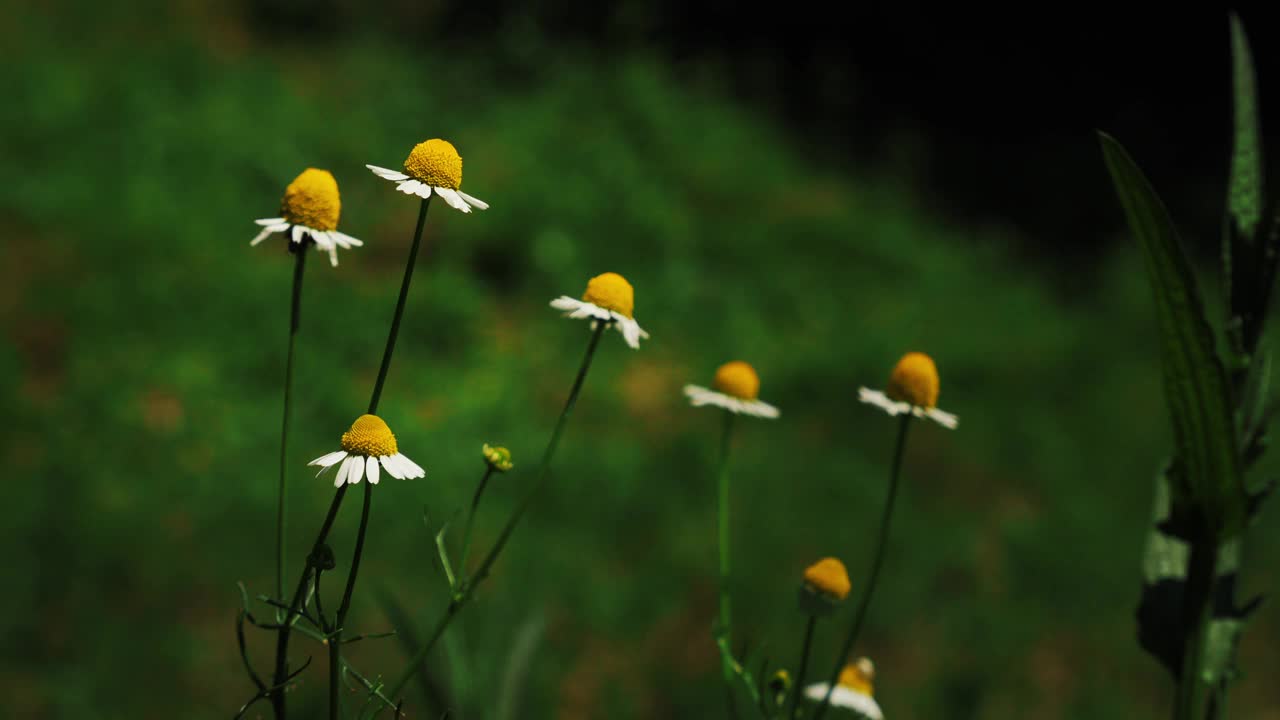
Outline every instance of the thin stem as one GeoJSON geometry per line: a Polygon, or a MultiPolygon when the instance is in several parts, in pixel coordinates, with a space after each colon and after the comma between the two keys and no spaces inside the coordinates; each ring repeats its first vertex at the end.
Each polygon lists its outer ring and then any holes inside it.
{"type": "Polygon", "coordinates": [[[486,464],[486,471],[474,492],[465,527],[461,558],[458,569],[459,573],[465,580],[474,521],[481,498],[494,471],[492,466],[486,464]]]}
{"type": "Polygon", "coordinates": [[[406,264],[401,287],[379,371],[371,396],[368,413],[376,414],[381,394],[389,369],[416,262],[430,200],[430,197],[421,201],[413,240],[406,264]]]}
{"type": "Polygon", "coordinates": [[[295,257],[291,302],[290,324],[285,376],[283,417],[282,422],[276,532],[276,600],[284,601],[285,540],[287,524],[286,508],[287,488],[287,453],[291,411],[295,346],[295,342],[300,326],[301,301],[302,287],[308,247],[306,243],[296,248],[291,244],[295,257]]]}
{"type": "Polygon", "coordinates": [[[607,325],[603,323],[597,323],[589,341],[586,351],[564,407],[540,462],[534,483],[505,525],[494,545],[486,555],[473,577],[464,584],[462,591],[453,597],[426,640],[413,656],[399,678],[390,686],[389,696],[397,698],[423,662],[459,610],[470,600],[476,587],[486,578],[491,567],[505,546],[519,521],[531,506],[548,476],[551,461],[555,454],[562,434],[582,388],[600,339],[607,325]]]}
{"type": "Polygon", "coordinates": [[[372,493],[372,484],[366,480],[364,487],[362,512],[356,540],[351,568],[340,605],[337,611],[334,626],[329,644],[330,672],[330,719],[335,720],[339,717],[338,684],[341,654],[342,635],[359,571],[368,525],[372,493]]]}
{"type": "Polygon", "coordinates": [[[787,713],[785,717],[789,720],[794,720],[797,714],[797,708],[799,697],[803,692],[817,617],[814,615],[810,615],[807,622],[796,680],[791,694],[787,713]]]}
{"type": "MultiPolygon", "coordinates": [[[[1201,538],[1191,543],[1188,563],[1184,610],[1182,619],[1185,641],[1181,671],[1176,689],[1174,720],[1205,720],[1208,685],[1202,679],[1203,662],[1209,627],[1212,616],[1212,589],[1216,571],[1218,542],[1201,538]]],[[[1211,537],[1210,530],[1203,535],[1211,537]]]]}
{"type": "Polygon", "coordinates": [[[886,549],[889,530],[899,483],[899,479],[907,436],[912,416],[908,413],[903,415],[899,427],[890,474],[888,493],[881,518],[879,532],[867,585],[860,599],[854,618],[829,678],[827,692],[813,715],[814,720],[821,720],[829,706],[831,696],[839,678],[840,672],[857,639],[874,592],[886,549]]]}
{"type": "MultiPolygon", "coordinates": [[[[732,648],[731,596],[730,587],[731,575],[730,479],[729,464],[734,414],[726,410],[723,414],[723,423],[717,474],[718,496],[717,514],[718,520],[719,592],[719,607],[718,630],[724,641],[726,647],[732,648]]],[[[726,681],[731,683],[733,674],[727,660],[722,660],[722,673],[726,681]]]]}

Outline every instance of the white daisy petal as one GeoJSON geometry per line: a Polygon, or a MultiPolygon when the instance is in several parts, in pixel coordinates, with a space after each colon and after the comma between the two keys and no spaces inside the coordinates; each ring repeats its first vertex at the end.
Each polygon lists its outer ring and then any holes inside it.
{"type": "Polygon", "coordinates": [[[437,195],[441,197],[451,207],[465,213],[471,213],[471,208],[458,194],[455,190],[447,188],[435,187],[434,189],[437,195]]]}
{"type": "Polygon", "coordinates": [[[911,411],[911,406],[907,403],[894,401],[887,397],[883,392],[863,387],[859,389],[859,401],[877,406],[892,416],[903,414],[911,411]]]}
{"type": "Polygon", "coordinates": [[[337,251],[336,247],[329,247],[328,252],[330,257],[331,267],[337,267],[339,263],[338,262],[338,258],[337,251]]]}
{"type": "Polygon", "coordinates": [[[313,229],[307,227],[307,231],[315,244],[322,250],[330,250],[334,248],[334,243],[327,232],[313,229]]]}
{"type": "Polygon", "coordinates": [[[283,218],[264,218],[262,219],[255,219],[254,222],[261,226],[274,226],[283,224],[288,225],[287,221],[283,218]]]}
{"type": "Polygon", "coordinates": [[[420,478],[425,477],[425,470],[419,465],[403,454],[397,453],[398,460],[402,461],[406,467],[405,475],[407,479],[420,478]]]}
{"type": "Polygon", "coordinates": [[[335,477],[335,487],[340,487],[346,482],[352,466],[354,462],[359,462],[358,456],[348,456],[342,463],[335,477]]]}
{"type": "Polygon", "coordinates": [[[745,412],[762,418],[775,419],[780,416],[780,412],[776,407],[758,400],[745,403],[745,412]]]}
{"type": "Polygon", "coordinates": [[[379,459],[385,471],[392,477],[398,479],[404,479],[399,465],[394,461],[393,456],[381,456],[379,459]]]}
{"type": "Polygon", "coordinates": [[[465,193],[459,190],[456,193],[466,202],[477,209],[486,210],[489,208],[489,204],[465,193]]]}
{"type": "Polygon", "coordinates": [[[958,418],[956,415],[942,411],[936,408],[932,408],[926,411],[926,416],[943,426],[949,429],[955,429],[958,425],[958,418]]]}
{"type": "Polygon", "coordinates": [[[302,226],[294,224],[291,228],[290,234],[292,243],[297,244],[301,242],[302,235],[305,230],[302,226]]]}
{"type": "Polygon", "coordinates": [[[417,195],[423,199],[429,199],[432,193],[432,188],[425,184],[420,184],[415,193],[417,195]]]}
{"type": "Polygon", "coordinates": [[[379,484],[379,467],[378,458],[372,456],[368,456],[365,466],[365,472],[368,482],[373,485],[379,484]]]}
{"type": "Polygon", "coordinates": [[[403,173],[389,169],[367,164],[366,167],[372,171],[376,175],[384,179],[392,181],[406,180],[409,176],[403,173]]]}
{"type": "Polygon", "coordinates": [[[270,235],[279,231],[272,230],[270,226],[261,230],[259,234],[254,237],[251,241],[251,246],[255,246],[260,243],[270,235]]]}
{"type": "Polygon", "coordinates": [[[347,479],[349,484],[358,484],[364,476],[364,471],[366,462],[366,457],[361,455],[353,456],[353,460],[349,474],[347,479]]]}
{"type": "MultiPolygon", "coordinates": [[[[882,711],[873,697],[848,687],[838,685],[831,691],[830,706],[852,710],[870,720],[883,720],[882,711]]],[[[816,683],[806,687],[804,691],[805,697],[816,702],[821,702],[826,696],[829,687],[828,683],[816,683]]]]}
{"type": "Polygon", "coordinates": [[[423,184],[415,179],[409,179],[398,183],[396,189],[401,192],[407,194],[415,194],[423,184]]]}
{"type": "Polygon", "coordinates": [[[616,321],[616,325],[622,334],[627,344],[633,349],[639,349],[639,326],[634,320],[627,318],[614,312],[614,317],[616,321]]]}
{"type": "Polygon", "coordinates": [[[328,468],[347,456],[347,452],[343,450],[339,450],[321,456],[308,463],[308,466],[320,466],[324,468],[328,468]]]}
{"type": "Polygon", "coordinates": [[[566,296],[562,296],[551,301],[550,306],[558,310],[567,311],[572,311],[578,309],[583,303],[580,301],[566,296]]]}
{"type": "Polygon", "coordinates": [[[337,244],[346,249],[363,246],[363,242],[358,239],[341,232],[335,231],[331,231],[331,235],[337,244]]]}

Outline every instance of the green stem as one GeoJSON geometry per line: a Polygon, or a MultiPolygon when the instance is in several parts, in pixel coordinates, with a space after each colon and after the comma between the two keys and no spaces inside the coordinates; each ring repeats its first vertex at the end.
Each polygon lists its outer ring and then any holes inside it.
{"type": "Polygon", "coordinates": [[[800,695],[802,694],[806,678],[813,636],[817,619],[815,615],[810,615],[807,622],[796,680],[791,692],[788,710],[785,717],[789,720],[793,720],[797,715],[797,707],[800,695]]]}
{"type": "Polygon", "coordinates": [[[490,569],[502,551],[520,520],[529,509],[548,477],[551,462],[557,449],[562,434],[582,388],[600,339],[608,324],[597,323],[564,407],[540,462],[534,483],[503,528],[494,545],[483,559],[474,576],[465,582],[462,591],[453,597],[423,645],[415,653],[398,679],[390,685],[389,697],[398,697],[409,682],[457,613],[471,598],[475,589],[487,576],[490,569]]]}
{"type": "Polygon", "coordinates": [[[891,468],[888,493],[881,517],[879,532],[867,585],[861,596],[854,618],[829,678],[827,692],[813,715],[814,720],[820,720],[828,709],[831,695],[837,683],[842,668],[858,637],[875,588],[883,561],[895,502],[908,431],[912,415],[908,412],[901,419],[891,468]]]}
{"type": "Polygon", "coordinates": [[[480,501],[489,480],[494,471],[493,467],[486,465],[486,471],[474,493],[465,528],[461,557],[458,569],[459,575],[465,579],[467,575],[467,566],[474,522],[480,501]]]}
{"type": "MultiPolygon", "coordinates": [[[[1204,654],[1212,615],[1212,590],[1215,577],[1219,544],[1214,540],[1199,539],[1192,542],[1189,554],[1183,620],[1185,643],[1180,674],[1176,691],[1174,714],[1174,720],[1204,720],[1208,696],[1206,690],[1210,687],[1202,679],[1204,654]]],[[[1204,534],[1211,537],[1211,530],[1204,534]]]]}
{"type": "MultiPolygon", "coordinates": [[[[381,393],[388,373],[398,334],[419,249],[429,203],[429,197],[421,202],[413,239],[380,368],[371,396],[368,414],[376,414],[381,393]]],[[[311,570],[309,563],[304,569],[277,640],[275,675],[275,684],[280,685],[288,678],[288,667],[287,656],[292,620],[300,611],[311,570]]],[[[325,542],[349,485],[344,484],[337,489],[323,524],[312,547],[313,557],[325,542]]],[[[276,720],[285,720],[286,711],[284,691],[282,687],[272,694],[272,702],[276,720]]],[[[349,582],[352,586],[363,546],[364,533],[368,518],[363,518],[349,582]]],[[[366,498],[370,488],[366,484],[366,498]]],[[[334,623],[341,628],[341,620],[334,623]]],[[[365,514],[369,508],[366,499],[365,514]]]]}
{"type": "Polygon", "coordinates": [[[296,248],[290,244],[295,256],[291,302],[290,324],[285,376],[283,417],[282,422],[276,532],[276,600],[284,602],[285,541],[287,522],[286,509],[287,487],[287,453],[291,411],[295,346],[295,340],[300,328],[301,298],[305,264],[308,253],[306,244],[296,248]]]}
{"type": "MultiPolygon", "coordinates": [[[[718,496],[718,510],[719,604],[718,631],[726,647],[732,648],[731,599],[730,585],[731,577],[730,477],[729,470],[729,462],[734,414],[726,410],[723,414],[723,423],[717,474],[718,496]]],[[[732,683],[733,672],[727,661],[722,661],[722,672],[726,681],[732,683]]]]}
{"type": "Polygon", "coordinates": [[[330,674],[330,720],[337,720],[339,716],[339,702],[338,693],[340,681],[339,673],[341,658],[341,650],[342,636],[360,566],[368,524],[372,493],[372,484],[366,479],[364,486],[362,512],[356,540],[351,568],[340,605],[337,611],[334,627],[329,644],[330,674]]]}

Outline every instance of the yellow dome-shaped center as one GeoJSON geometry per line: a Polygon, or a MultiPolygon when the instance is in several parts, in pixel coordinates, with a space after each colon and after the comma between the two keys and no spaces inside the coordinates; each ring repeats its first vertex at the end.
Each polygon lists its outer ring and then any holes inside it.
{"type": "Polygon", "coordinates": [[[356,419],[349,430],[343,434],[341,444],[343,450],[358,455],[377,457],[394,455],[398,452],[396,440],[390,429],[382,419],[375,415],[365,414],[356,419]]]}
{"type": "Polygon", "coordinates": [[[840,673],[838,684],[869,696],[873,696],[874,667],[871,661],[865,657],[859,659],[855,662],[845,666],[840,673]]]}
{"type": "Polygon", "coordinates": [[[836,558],[828,557],[821,560],[807,568],[804,572],[804,582],[810,587],[820,593],[836,600],[843,600],[851,592],[851,583],[846,569],[843,563],[836,558]]]}
{"type": "Polygon", "coordinates": [[[725,394],[744,400],[755,400],[759,394],[760,381],[756,372],[750,364],[742,361],[731,361],[719,367],[716,372],[713,383],[716,390],[725,394]]]}
{"type": "Polygon", "coordinates": [[[885,393],[891,399],[927,409],[936,407],[939,391],[939,378],[935,364],[928,355],[918,352],[910,352],[902,357],[893,370],[885,393]]]}
{"type": "Polygon", "coordinates": [[[452,143],[442,139],[430,139],[415,146],[403,164],[405,172],[414,178],[432,187],[439,187],[456,190],[460,187],[462,176],[462,160],[452,143]]]}
{"type": "Polygon", "coordinates": [[[634,293],[633,288],[627,280],[617,273],[608,272],[591,278],[582,299],[603,308],[620,314],[628,318],[633,318],[634,302],[634,293]]]}
{"type": "Polygon", "coordinates": [[[332,174],[325,170],[309,168],[304,171],[287,186],[281,206],[281,216],[290,223],[300,225],[322,231],[331,231],[337,228],[341,206],[338,186],[332,174]]]}

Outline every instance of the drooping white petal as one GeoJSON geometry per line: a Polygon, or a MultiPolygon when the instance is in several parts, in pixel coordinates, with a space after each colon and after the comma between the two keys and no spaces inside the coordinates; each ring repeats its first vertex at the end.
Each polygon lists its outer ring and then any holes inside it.
{"type": "Polygon", "coordinates": [[[398,183],[396,189],[402,193],[411,195],[416,194],[419,189],[424,184],[419,181],[414,179],[408,179],[398,183]]]}
{"type": "Polygon", "coordinates": [[[430,198],[432,194],[432,187],[423,183],[416,190],[415,194],[421,198],[426,199],[430,198]]]}
{"type": "Polygon", "coordinates": [[[572,311],[577,309],[583,304],[582,301],[566,296],[562,296],[554,299],[550,302],[550,306],[558,310],[567,311],[572,311]]]}
{"type": "Polygon", "coordinates": [[[273,230],[270,226],[261,230],[259,234],[254,237],[251,241],[251,246],[255,246],[272,234],[279,231],[273,230]]]}
{"type": "Polygon", "coordinates": [[[353,460],[347,480],[349,484],[358,484],[361,480],[363,476],[365,467],[365,456],[352,456],[353,460]]]}
{"type": "Polygon", "coordinates": [[[615,322],[616,326],[622,334],[625,341],[632,349],[639,349],[639,326],[632,320],[618,314],[614,313],[615,322]]]}
{"type": "Polygon", "coordinates": [[[366,167],[372,171],[376,175],[384,179],[392,181],[406,180],[409,176],[403,173],[389,169],[367,164],[366,167]]]}
{"type": "Polygon", "coordinates": [[[287,221],[283,218],[265,218],[261,219],[255,219],[254,222],[261,226],[265,226],[288,225],[287,221]]]}
{"type": "Polygon", "coordinates": [[[435,187],[434,189],[437,195],[441,197],[451,207],[465,213],[471,213],[471,208],[458,194],[455,190],[441,187],[435,187]]]}
{"type": "Polygon", "coordinates": [[[334,239],[337,244],[345,249],[349,249],[363,246],[363,242],[355,237],[336,231],[331,231],[330,235],[334,239]]]}
{"type": "Polygon", "coordinates": [[[301,243],[302,238],[305,228],[302,226],[296,224],[291,226],[290,234],[292,243],[297,244],[301,243]]]}
{"type": "Polygon", "coordinates": [[[347,481],[352,465],[361,459],[356,456],[348,456],[341,464],[335,478],[335,487],[341,487],[347,481]]]}
{"type": "Polygon", "coordinates": [[[320,466],[323,468],[327,468],[335,464],[340,460],[346,457],[348,453],[343,450],[338,450],[321,456],[308,463],[308,466],[320,466]]]}
{"type": "Polygon", "coordinates": [[[328,232],[307,228],[308,233],[311,237],[314,243],[322,250],[332,250],[335,246],[333,241],[328,232]]]}
{"type": "Polygon", "coordinates": [[[370,484],[375,485],[379,483],[379,466],[378,459],[373,456],[368,456],[365,467],[365,474],[370,484]]]}
{"type": "Polygon", "coordinates": [[[420,466],[409,458],[401,453],[397,453],[397,458],[403,462],[406,470],[405,473],[406,479],[409,479],[425,477],[425,470],[420,466]]]}
{"type": "Polygon", "coordinates": [[[383,456],[379,458],[383,467],[389,475],[397,479],[404,479],[400,466],[395,460],[395,456],[383,456]]]}
{"type": "Polygon", "coordinates": [[[459,190],[456,193],[466,202],[477,209],[486,210],[489,208],[489,204],[465,193],[459,190]]]}

